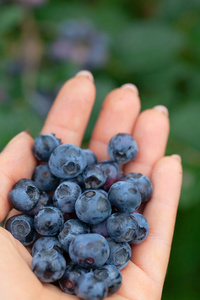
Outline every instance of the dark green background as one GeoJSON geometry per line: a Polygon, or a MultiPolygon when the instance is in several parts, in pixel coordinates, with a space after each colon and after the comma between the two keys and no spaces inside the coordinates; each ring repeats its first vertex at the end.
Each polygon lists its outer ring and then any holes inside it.
{"type": "MultiPolygon", "coordinates": [[[[14,1],[0,1],[0,45],[0,149],[2,149],[11,138],[22,130],[29,129],[34,137],[37,136],[56,91],[61,84],[85,66],[75,61],[56,62],[48,56],[50,46],[58,34],[58,29],[62,21],[71,19],[78,23],[89,21],[97,34],[104,34],[107,40],[106,51],[108,58],[105,64],[96,67],[91,64],[88,68],[93,72],[97,89],[97,99],[87,132],[83,141],[87,142],[104,97],[110,90],[127,82],[132,82],[138,86],[142,104],[142,110],[161,104],[168,106],[171,125],[171,131],[166,154],[179,153],[182,157],[184,171],[183,185],[170,261],[164,288],[162,299],[176,299],[189,300],[199,299],[200,255],[199,221],[200,209],[200,67],[200,0],[168,0],[164,1],[148,0],[84,0],[68,1],[58,0],[56,1],[47,1],[45,5],[33,9],[19,5],[14,1]],[[41,91],[47,95],[49,99],[39,97],[41,91]]],[[[89,47],[89,42],[85,41],[83,47],[89,47]]]]}

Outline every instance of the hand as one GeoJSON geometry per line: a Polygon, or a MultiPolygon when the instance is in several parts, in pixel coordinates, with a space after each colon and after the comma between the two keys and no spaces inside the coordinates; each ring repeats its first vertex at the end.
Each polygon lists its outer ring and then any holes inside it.
{"type": "MultiPolygon", "coordinates": [[[[154,189],[152,198],[144,208],[143,213],[149,223],[150,231],[148,238],[141,244],[132,247],[132,259],[126,268],[122,270],[123,284],[119,291],[108,299],[119,300],[127,299],[142,300],[160,300],[168,263],[182,181],[182,168],[178,155],[165,157],[164,156],[169,130],[169,120],[167,111],[163,106],[158,106],[153,109],[149,109],[140,113],[140,103],[137,88],[129,84],[114,90],[107,95],[93,131],[89,147],[97,156],[99,160],[108,159],[107,145],[113,134],[126,132],[133,135],[138,144],[139,154],[135,160],[124,167],[124,173],[139,172],[151,177],[154,189]]],[[[4,229],[0,227],[0,282],[1,298],[5,300],[15,299],[60,300],[78,299],[77,297],[66,294],[54,285],[41,283],[36,277],[30,268],[32,258],[26,248],[4,229]]],[[[65,83],[55,101],[44,125],[41,133],[55,133],[57,138],[61,138],[63,143],[71,143],[80,146],[95,98],[95,88],[91,73],[83,71],[65,83]]],[[[15,182],[22,178],[31,178],[36,162],[32,154],[33,138],[26,132],[22,132],[9,142],[0,155],[0,222],[4,219],[11,208],[8,201],[8,194],[15,182]]]]}

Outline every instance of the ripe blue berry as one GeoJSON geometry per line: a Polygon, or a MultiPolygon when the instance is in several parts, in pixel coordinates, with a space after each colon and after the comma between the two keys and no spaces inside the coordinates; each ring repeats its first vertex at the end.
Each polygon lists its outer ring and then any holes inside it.
{"type": "Polygon", "coordinates": [[[112,137],[108,145],[108,151],[110,158],[116,161],[120,164],[124,164],[133,159],[137,156],[138,152],[138,147],[136,142],[132,137],[131,135],[124,133],[120,133],[112,137]]]}
{"type": "Polygon", "coordinates": [[[97,163],[97,158],[95,154],[89,149],[82,149],[86,157],[87,161],[87,166],[93,165],[97,163]]]}
{"type": "Polygon", "coordinates": [[[120,270],[114,265],[104,265],[104,266],[95,270],[94,271],[94,277],[97,279],[105,282],[108,289],[107,294],[107,296],[109,296],[117,292],[121,286],[122,284],[122,278],[120,270]]]}
{"type": "Polygon", "coordinates": [[[79,277],[75,287],[75,292],[78,297],[85,300],[101,300],[106,297],[107,293],[107,288],[105,283],[102,279],[101,281],[96,278],[92,272],[91,272],[83,274],[79,277]]]}
{"type": "Polygon", "coordinates": [[[40,280],[41,281],[50,283],[60,279],[63,275],[66,267],[66,262],[64,257],[57,250],[53,249],[49,250],[42,250],[36,253],[33,257],[31,265],[31,269],[40,280]]]}
{"type": "Polygon", "coordinates": [[[131,249],[130,245],[126,242],[116,242],[111,238],[110,237],[106,239],[109,245],[110,249],[110,254],[107,261],[106,260],[106,264],[110,265],[114,265],[120,270],[121,270],[126,267],[129,262],[131,258],[131,249]]]}
{"type": "Polygon", "coordinates": [[[133,183],[124,181],[119,181],[115,183],[114,183],[109,190],[108,194],[108,198],[112,206],[118,210],[118,211],[126,213],[131,213],[138,209],[141,203],[141,196],[138,190],[133,183]]]}
{"type": "Polygon", "coordinates": [[[69,251],[69,246],[71,242],[77,235],[89,233],[90,232],[90,228],[84,223],[78,219],[72,219],[65,222],[63,228],[60,232],[58,236],[58,239],[63,249],[67,252],[69,251]]]}
{"type": "Polygon", "coordinates": [[[74,182],[66,181],[64,181],[59,185],[55,191],[53,198],[53,202],[55,206],[59,208],[62,212],[66,213],[70,213],[74,211],[75,209],[75,203],[78,198],[81,194],[81,189],[79,185],[74,182]]]}
{"type": "Polygon", "coordinates": [[[123,177],[119,180],[123,180],[131,182],[136,186],[141,195],[142,202],[146,202],[151,198],[153,191],[153,187],[151,182],[149,178],[146,176],[140,173],[128,173],[123,177]]]}
{"type": "Polygon", "coordinates": [[[57,234],[62,228],[64,224],[64,220],[63,216],[61,212],[58,208],[51,206],[44,206],[34,218],[34,224],[37,232],[42,235],[47,236],[53,236],[57,234]]]}
{"type": "Polygon", "coordinates": [[[107,226],[107,230],[111,238],[117,242],[129,242],[135,238],[137,237],[139,227],[138,226],[138,222],[128,214],[124,213],[114,213],[108,218],[106,222],[107,226]]]}
{"type": "Polygon", "coordinates": [[[106,175],[105,175],[103,170],[97,165],[91,165],[87,167],[86,167],[84,171],[83,172],[83,179],[85,184],[85,188],[88,189],[97,189],[99,188],[105,183],[106,179],[106,175]]]}
{"type": "Polygon", "coordinates": [[[111,215],[111,205],[109,201],[108,200],[107,194],[105,191],[98,189],[100,190],[87,190],[81,194],[81,195],[77,200],[75,204],[75,210],[77,215],[80,220],[87,223],[92,225],[101,223],[111,215]]]}
{"type": "Polygon", "coordinates": [[[109,255],[110,250],[109,247],[108,243],[104,237],[98,234],[95,234],[89,233],[87,234],[81,234],[75,237],[71,242],[69,248],[69,255],[73,262],[79,265],[84,268],[95,268],[103,266],[107,260],[109,255]]]}
{"type": "Polygon", "coordinates": [[[33,218],[27,215],[19,214],[21,215],[15,215],[11,217],[6,221],[5,228],[18,240],[25,246],[27,246],[31,245],[34,241],[36,237],[36,232],[34,228],[33,219],[33,218]]]}
{"type": "Polygon", "coordinates": [[[137,220],[139,228],[137,235],[130,241],[130,244],[139,244],[143,242],[147,237],[149,233],[149,226],[148,222],[145,217],[142,214],[138,213],[132,213],[131,216],[137,220]]]}
{"type": "Polygon", "coordinates": [[[81,275],[87,272],[87,270],[80,267],[81,266],[76,265],[73,263],[71,263],[71,264],[67,266],[63,275],[61,279],[59,279],[59,285],[63,292],[67,293],[68,294],[75,295],[75,286],[78,280],[81,275]]]}
{"type": "Polygon", "coordinates": [[[32,178],[39,190],[45,191],[48,192],[53,191],[58,185],[60,181],[60,179],[53,175],[50,171],[48,164],[41,164],[36,167],[34,171],[33,176],[32,178]]]}
{"type": "Polygon", "coordinates": [[[69,144],[65,144],[59,146],[54,150],[49,159],[49,166],[50,170],[53,174],[59,178],[67,179],[75,177],[79,175],[85,168],[87,164],[87,160],[85,155],[82,149],[77,146],[69,144]]]}
{"type": "Polygon", "coordinates": [[[41,134],[35,139],[33,147],[33,153],[36,158],[41,161],[46,162],[47,162],[51,154],[54,150],[57,147],[61,144],[61,140],[56,138],[54,134],[41,134]]]}
{"type": "Polygon", "coordinates": [[[10,193],[9,192],[8,198],[12,206],[19,211],[24,212],[26,212],[32,209],[36,206],[39,201],[40,195],[40,193],[38,189],[33,181],[25,178],[18,181],[13,187],[10,193]]]}

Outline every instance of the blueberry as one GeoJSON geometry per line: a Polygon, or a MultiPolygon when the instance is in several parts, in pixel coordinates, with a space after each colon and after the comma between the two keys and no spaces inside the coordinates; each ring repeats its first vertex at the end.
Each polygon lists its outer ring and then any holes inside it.
{"type": "Polygon", "coordinates": [[[108,151],[110,158],[116,161],[120,164],[124,164],[128,162],[136,157],[138,153],[138,147],[136,142],[132,137],[131,135],[124,133],[119,133],[111,138],[108,145],[108,151]]]}
{"type": "Polygon", "coordinates": [[[91,226],[91,231],[92,233],[96,233],[101,235],[105,237],[105,238],[109,237],[109,236],[107,229],[106,224],[107,218],[106,220],[99,224],[95,225],[91,225],[90,228],[91,226]]]}
{"type": "Polygon", "coordinates": [[[79,266],[72,263],[71,264],[67,266],[63,275],[61,279],[59,279],[59,285],[63,292],[64,292],[68,294],[75,295],[75,286],[78,280],[81,275],[87,272],[87,271],[79,266]]]}
{"type": "Polygon", "coordinates": [[[103,266],[107,260],[109,255],[109,246],[106,240],[102,235],[89,233],[87,234],[81,234],[75,237],[71,242],[69,248],[69,255],[73,262],[79,265],[84,268],[94,268],[103,266]]]}
{"type": "Polygon", "coordinates": [[[79,277],[77,282],[75,286],[75,292],[78,297],[85,300],[100,300],[104,299],[107,295],[107,288],[105,283],[102,279],[101,281],[96,278],[92,272],[91,272],[83,274],[79,277]]]}
{"type": "Polygon", "coordinates": [[[53,236],[57,234],[62,228],[64,224],[64,220],[63,216],[61,212],[58,208],[51,206],[44,206],[34,218],[34,224],[37,232],[42,235],[47,236],[53,236]]]}
{"type": "Polygon", "coordinates": [[[90,233],[90,229],[86,224],[81,221],[77,219],[72,219],[67,221],[66,221],[63,228],[60,232],[58,236],[58,239],[63,249],[67,252],[69,251],[69,245],[74,238],[75,237],[80,234],[90,233]]]}
{"type": "Polygon", "coordinates": [[[68,181],[64,181],[59,185],[55,191],[53,198],[53,202],[55,206],[59,208],[62,212],[66,213],[70,213],[74,211],[75,209],[75,203],[77,199],[81,194],[81,189],[79,185],[73,182],[68,181]]]}
{"type": "Polygon", "coordinates": [[[85,184],[85,188],[88,189],[97,189],[99,188],[105,183],[106,179],[106,175],[105,175],[103,170],[97,165],[91,165],[87,167],[86,167],[84,171],[83,172],[83,179],[85,184]]]}
{"type": "Polygon", "coordinates": [[[36,253],[33,257],[31,265],[31,269],[40,280],[40,281],[49,283],[54,282],[60,279],[63,275],[66,267],[66,263],[65,259],[57,250],[53,249],[49,250],[42,250],[36,253]]]}
{"type": "Polygon", "coordinates": [[[63,253],[60,242],[58,240],[56,237],[42,237],[38,239],[37,240],[34,244],[31,251],[32,256],[36,255],[36,253],[45,250],[49,250],[54,249],[61,253],[61,254],[63,253]]]}
{"type": "Polygon", "coordinates": [[[81,194],[81,195],[77,200],[75,204],[75,210],[77,215],[80,220],[86,223],[93,225],[101,223],[111,215],[111,205],[109,201],[108,200],[107,194],[105,191],[98,189],[100,190],[87,190],[81,194]]]}
{"type": "Polygon", "coordinates": [[[139,228],[137,236],[133,238],[130,242],[132,244],[139,244],[143,242],[147,237],[149,233],[149,226],[148,222],[144,216],[142,214],[138,213],[132,213],[131,216],[137,220],[139,228]]]}
{"type": "Polygon", "coordinates": [[[39,190],[49,192],[55,189],[58,185],[60,181],[60,179],[53,175],[50,171],[48,164],[41,164],[36,167],[34,171],[33,176],[32,178],[39,190]]]}
{"type": "Polygon", "coordinates": [[[61,144],[61,140],[56,138],[54,134],[42,134],[35,138],[33,149],[33,153],[36,158],[41,161],[46,162],[48,161],[51,154],[54,150],[57,147],[61,144]]]}
{"type": "Polygon", "coordinates": [[[124,181],[119,181],[115,183],[114,183],[109,190],[108,194],[108,198],[112,206],[113,206],[118,210],[121,212],[127,213],[131,213],[138,209],[141,203],[141,196],[138,190],[133,183],[124,181]]]}
{"type": "Polygon", "coordinates": [[[34,241],[36,237],[36,232],[34,228],[33,219],[31,216],[20,214],[12,216],[8,219],[7,220],[5,224],[5,228],[18,240],[25,246],[27,246],[31,245],[34,241]]]}
{"type": "Polygon", "coordinates": [[[121,270],[126,267],[129,262],[131,258],[131,249],[130,245],[126,242],[116,242],[111,238],[110,237],[106,239],[109,245],[110,249],[110,254],[107,261],[106,260],[106,264],[110,265],[114,265],[120,270],[121,270]]]}
{"type": "Polygon", "coordinates": [[[141,195],[142,201],[142,202],[146,202],[151,198],[153,191],[153,187],[151,182],[149,178],[146,176],[140,173],[127,173],[123,178],[119,180],[123,180],[131,182],[136,186],[141,195]]]}
{"type": "Polygon", "coordinates": [[[98,163],[98,167],[99,165],[102,170],[103,170],[105,175],[106,175],[106,180],[102,187],[105,191],[108,191],[112,184],[120,179],[122,172],[120,167],[118,163],[117,162],[106,160],[108,161],[103,161],[98,163]]]}
{"type": "Polygon", "coordinates": [[[104,266],[95,270],[94,271],[94,277],[97,279],[105,282],[108,289],[107,294],[107,296],[109,296],[117,292],[121,286],[122,284],[122,278],[120,270],[114,265],[104,265],[104,266]]]}
{"type": "Polygon", "coordinates": [[[82,149],[86,157],[87,161],[87,166],[93,165],[97,163],[97,158],[95,154],[89,149],[82,149]]]}
{"type": "Polygon", "coordinates": [[[129,242],[135,238],[137,237],[138,232],[139,228],[138,226],[138,222],[128,214],[124,213],[114,213],[108,218],[106,223],[107,225],[107,230],[111,238],[117,242],[129,242]]]}
{"type": "Polygon", "coordinates": [[[38,202],[36,206],[31,210],[27,211],[26,214],[31,215],[36,215],[44,206],[48,206],[52,204],[52,199],[50,195],[45,192],[41,191],[40,193],[40,197],[38,202]]]}
{"type": "Polygon", "coordinates": [[[82,172],[85,168],[87,164],[87,160],[85,155],[82,149],[77,146],[69,144],[65,144],[59,146],[54,150],[49,159],[49,166],[50,170],[53,174],[59,178],[67,179],[75,177],[82,173],[82,172]]]}
{"type": "Polygon", "coordinates": [[[39,201],[40,195],[40,193],[38,189],[33,181],[25,178],[18,181],[13,187],[10,193],[9,192],[8,198],[12,206],[19,211],[24,212],[26,212],[32,209],[36,206],[39,201]]]}

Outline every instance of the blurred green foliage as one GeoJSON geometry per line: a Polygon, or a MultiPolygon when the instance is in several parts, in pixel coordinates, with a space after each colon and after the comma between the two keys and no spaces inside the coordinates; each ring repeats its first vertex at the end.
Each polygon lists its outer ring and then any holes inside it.
{"type": "Polygon", "coordinates": [[[162,104],[168,106],[171,123],[171,131],[166,154],[178,153],[182,156],[184,171],[183,185],[171,257],[163,294],[163,299],[180,299],[184,300],[199,299],[199,292],[198,281],[200,269],[199,249],[200,243],[198,236],[200,205],[200,124],[199,120],[200,108],[200,0],[167,0],[163,1],[153,0],[102,0],[48,1],[43,5],[36,7],[24,6],[14,1],[0,1],[0,150],[16,133],[29,128],[35,138],[38,134],[59,87],[69,78],[81,69],[86,68],[93,72],[97,89],[97,98],[85,137],[84,142],[88,141],[103,100],[105,96],[110,90],[127,82],[134,82],[139,88],[142,105],[142,110],[158,104],[162,104]],[[60,35],[61,25],[70,20],[78,24],[76,31],[66,28],[66,37],[61,39],[64,43],[68,54],[64,59],[59,60],[52,56],[51,50],[60,35]],[[75,59],[69,51],[73,46],[73,53],[77,53],[77,57],[82,55],[81,61],[75,59]],[[103,34],[106,39],[101,41],[102,51],[98,53],[99,46],[97,43],[103,34]],[[93,60],[84,62],[84,55],[93,57],[93,60]],[[102,61],[97,61],[101,57],[102,61]]]}

